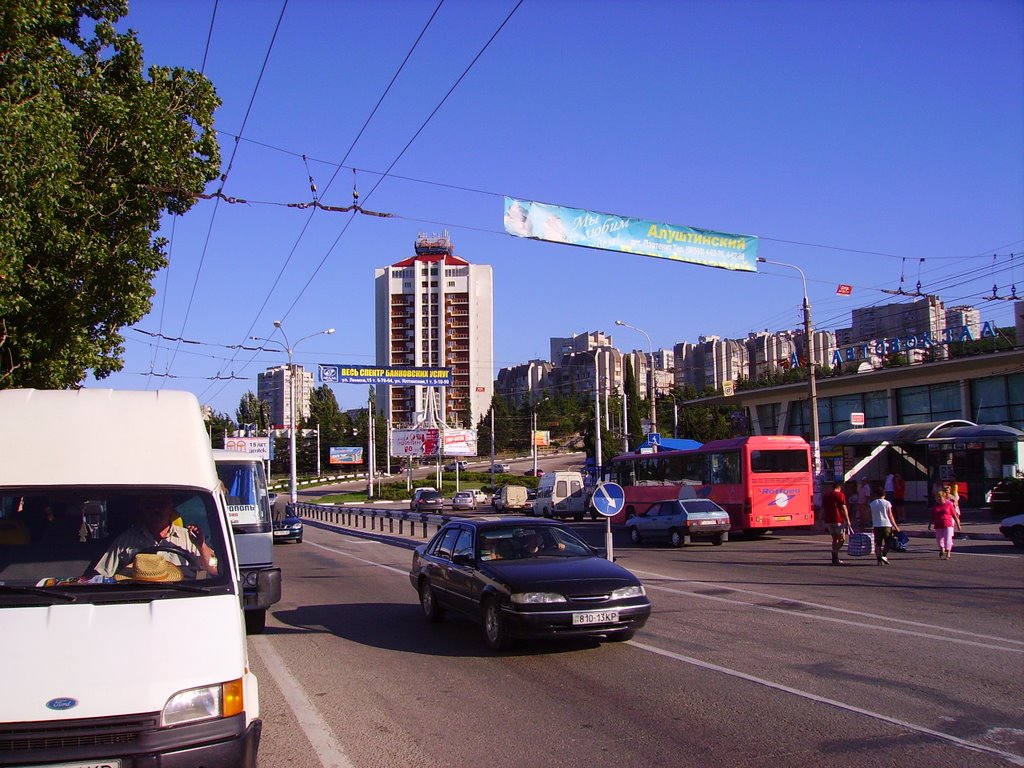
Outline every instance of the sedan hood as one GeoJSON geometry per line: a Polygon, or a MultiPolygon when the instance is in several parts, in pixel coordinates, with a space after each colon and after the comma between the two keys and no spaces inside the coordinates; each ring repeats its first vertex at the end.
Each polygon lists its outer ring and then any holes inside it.
{"type": "Polygon", "coordinates": [[[536,591],[551,591],[566,595],[588,595],[609,592],[615,589],[641,583],[634,575],[615,563],[599,557],[577,558],[542,558],[527,560],[489,561],[482,566],[481,570],[508,585],[513,592],[536,591]]]}

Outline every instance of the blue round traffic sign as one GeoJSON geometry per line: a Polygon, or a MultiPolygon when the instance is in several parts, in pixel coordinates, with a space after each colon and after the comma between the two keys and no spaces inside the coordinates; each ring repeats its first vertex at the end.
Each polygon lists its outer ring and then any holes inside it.
{"type": "Polygon", "coordinates": [[[624,490],[620,485],[610,482],[604,482],[597,486],[592,497],[592,503],[596,511],[605,517],[612,517],[619,513],[624,507],[624,490]]]}

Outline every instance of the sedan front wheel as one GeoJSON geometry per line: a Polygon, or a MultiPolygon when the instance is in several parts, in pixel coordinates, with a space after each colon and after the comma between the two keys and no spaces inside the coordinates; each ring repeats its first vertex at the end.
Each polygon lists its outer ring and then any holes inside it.
{"type": "Polygon", "coordinates": [[[484,606],[483,626],[485,641],[489,649],[493,651],[502,651],[508,649],[512,643],[506,620],[501,611],[499,601],[491,598],[484,606]]]}
{"type": "Polygon", "coordinates": [[[631,541],[635,544],[640,544],[642,540],[642,537],[637,527],[633,526],[630,529],[630,537],[631,541]]]}

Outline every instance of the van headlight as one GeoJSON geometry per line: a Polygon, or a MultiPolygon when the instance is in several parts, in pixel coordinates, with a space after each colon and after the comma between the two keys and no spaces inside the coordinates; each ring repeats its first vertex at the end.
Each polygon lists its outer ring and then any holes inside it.
{"type": "Polygon", "coordinates": [[[645,596],[645,588],[641,585],[635,585],[614,590],[611,594],[611,599],[624,599],[645,596]]]}
{"type": "Polygon", "coordinates": [[[242,679],[237,679],[226,683],[194,688],[176,693],[166,703],[161,713],[161,727],[178,725],[205,720],[231,717],[244,711],[244,701],[242,679]]]}

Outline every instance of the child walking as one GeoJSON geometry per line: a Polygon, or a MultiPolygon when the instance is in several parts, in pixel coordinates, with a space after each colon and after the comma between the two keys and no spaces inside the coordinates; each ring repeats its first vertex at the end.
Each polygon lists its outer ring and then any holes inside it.
{"type": "Polygon", "coordinates": [[[954,538],[954,530],[961,528],[959,517],[955,505],[946,489],[938,491],[938,499],[931,509],[931,523],[934,529],[936,541],[940,548],[940,559],[950,559],[954,538]]]}

